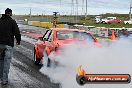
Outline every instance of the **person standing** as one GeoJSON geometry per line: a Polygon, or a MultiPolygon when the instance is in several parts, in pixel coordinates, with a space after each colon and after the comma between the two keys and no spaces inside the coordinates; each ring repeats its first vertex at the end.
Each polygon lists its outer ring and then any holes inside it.
{"type": "Polygon", "coordinates": [[[16,21],[11,18],[12,14],[12,10],[8,8],[5,10],[5,14],[2,14],[2,17],[0,19],[0,82],[3,86],[4,85],[8,84],[8,76],[10,67],[10,63],[12,58],[13,53],[14,41],[14,36],[16,40],[16,44],[19,45],[20,45],[21,37],[21,35],[17,24],[16,21]]]}

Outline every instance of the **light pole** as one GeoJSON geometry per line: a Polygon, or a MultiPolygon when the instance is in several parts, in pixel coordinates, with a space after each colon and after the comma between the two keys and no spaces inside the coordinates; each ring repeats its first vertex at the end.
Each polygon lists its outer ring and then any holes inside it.
{"type": "Polygon", "coordinates": [[[76,24],[78,20],[78,0],[76,0],[76,24]]]}
{"type": "Polygon", "coordinates": [[[32,12],[31,7],[31,3],[30,2],[32,1],[28,0],[29,2],[29,18],[31,21],[31,16],[32,12]]]}
{"type": "Polygon", "coordinates": [[[129,18],[130,20],[132,18],[131,15],[132,4],[132,0],[130,2],[130,7],[129,18]]]}
{"type": "Polygon", "coordinates": [[[87,0],[86,1],[86,10],[85,17],[87,17],[87,0]]]}
{"type": "Polygon", "coordinates": [[[74,0],[72,0],[71,5],[71,15],[74,15],[74,0]]]}
{"type": "Polygon", "coordinates": [[[71,0],[71,16],[73,17],[73,21],[71,18],[71,22],[74,22],[75,19],[74,14],[74,0],[71,0]]]}
{"type": "Polygon", "coordinates": [[[82,12],[81,14],[83,17],[84,13],[84,0],[82,0],[82,12]]]}
{"type": "Polygon", "coordinates": [[[31,7],[30,9],[30,20],[31,18],[31,13],[32,15],[31,7]]]}

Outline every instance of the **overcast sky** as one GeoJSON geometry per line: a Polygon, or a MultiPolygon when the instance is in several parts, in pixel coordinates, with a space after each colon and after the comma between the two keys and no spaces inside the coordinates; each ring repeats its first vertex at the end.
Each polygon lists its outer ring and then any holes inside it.
{"type": "MultiPolygon", "coordinates": [[[[84,14],[85,12],[85,0],[79,0],[78,1],[78,10],[77,12],[76,0],[74,0],[74,5],[72,4],[72,0],[0,0],[0,14],[4,13],[4,11],[6,8],[10,8],[12,9],[14,14],[29,14],[30,8],[32,9],[32,14],[52,14],[52,12],[56,11],[60,13],[61,14],[77,14],[78,11],[78,14],[84,14]],[[82,2],[84,1],[84,3],[82,2]]],[[[130,1],[132,0],[87,0],[88,2],[88,8],[87,6],[88,10],[87,9],[88,13],[88,14],[92,15],[106,13],[129,13],[130,1]]]]}

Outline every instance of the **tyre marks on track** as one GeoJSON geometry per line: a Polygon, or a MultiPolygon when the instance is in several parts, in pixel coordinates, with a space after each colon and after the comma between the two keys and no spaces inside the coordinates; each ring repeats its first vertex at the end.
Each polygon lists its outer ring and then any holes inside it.
{"type": "Polygon", "coordinates": [[[1,86],[0,84],[0,88],[59,88],[59,84],[55,84],[51,83],[49,78],[41,73],[39,71],[41,67],[39,66],[34,65],[33,60],[33,44],[29,43],[26,41],[22,40],[21,45],[19,46],[14,47],[14,53],[11,65],[9,77],[9,84],[5,86],[1,86]]]}

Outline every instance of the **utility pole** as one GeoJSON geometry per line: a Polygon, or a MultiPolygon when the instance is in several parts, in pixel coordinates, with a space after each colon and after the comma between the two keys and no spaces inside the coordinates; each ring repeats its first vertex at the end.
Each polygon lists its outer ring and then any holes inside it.
{"type": "Polygon", "coordinates": [[[132,0],[130,2],[130,10],[129,15],[129,19],[132,19],[131,14],[132,4],[132,0]]]}
{"type": "Polygon", "coordinates": [[[71,15],[74,15],[74,0],[72,0],[71,5],[71,15]]]}
{"type": "Polygon", "coordinates": [[[87,16],[87,0],[86,1],[86,8],[85,19],[87,16]]]}
{"type": "Polygon", "coordinates": [[[81,14],[83,17],[84,13],[84,0],[82,0],[82,12],[81,14]]]}
{"type": "Polygon", "coordinates": [[[74,0],[71,0],[71,16],[74,18],[70,20],[72,21],[70,22],[74,22],[75,18],[74,13],[74,0]]]}
{"type": "MultiPolygon", "coordinates": [[[[31,7],[29,7],[29,17],[31,20],[31,7]]],[[[30,5],[31,3],[30,2],[32,1],[28,0],[29,2],[29,6],[32,6],[30,5]]]]}
{"type": "Polygon", "coordinates": [[[77,24],[78,16],[78,0],[76,0],[76,22],[77,24]]]}
{"type": "Polygon", "coordinates": [[[30,10],[30,18],[31,20],[31,15],[32,11],[31,13],[31,7],[30,10]]]}

